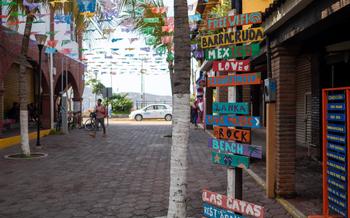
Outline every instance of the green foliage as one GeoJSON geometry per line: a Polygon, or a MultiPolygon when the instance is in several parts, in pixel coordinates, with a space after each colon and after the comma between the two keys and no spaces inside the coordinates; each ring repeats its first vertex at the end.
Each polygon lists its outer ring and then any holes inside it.
{"type": "Polygon", "coordinates": [[[116,114],[125,113],[130,113],[131,110],[133,106],[133,101],[127,97],[127,94],[113,94],[109,101],[111,103],[112,107],[112,112],[116,114]]]}
{"type": "Polygon", "coordinates": [[[224,0],[223,3],[217,6],[213,7],[210,13],[209,14],[209,18],[218,18],[223,17],[228,15],[228,13],[231,9],[231,0],[224,0]]]}
{"type": "Polygon", "coordinates": [[[86,84],[92,87],[92,93],[97,94],[102,94],[102,92],[105,87],[100,81],[101,80],[95,79],[91,79],[87,81],[86,84]]]}

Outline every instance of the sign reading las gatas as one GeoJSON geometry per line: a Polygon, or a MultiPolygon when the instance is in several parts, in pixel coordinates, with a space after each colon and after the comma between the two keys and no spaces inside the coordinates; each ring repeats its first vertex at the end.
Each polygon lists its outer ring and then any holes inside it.
{"type": "Polygon", "coordinates": [[[264,29],[260,27],[258,28],[254,28],[232,32],[225,32],[213,35],[202,36],[201,39],[201,47],[204,48],[209,48],[219,46],[238,44],[251,42],[255,42],[263,40],[264,35],[263,30],[264,29]]]}

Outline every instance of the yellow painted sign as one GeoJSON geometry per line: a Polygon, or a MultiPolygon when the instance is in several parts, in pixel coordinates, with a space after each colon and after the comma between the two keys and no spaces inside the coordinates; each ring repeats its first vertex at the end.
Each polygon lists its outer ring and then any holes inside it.
{"type": "Polygon", "coordinates": [[[218,34],[212,35],[202,36],[201,39],[201,47],[204,48],[209,48],[219,46],[223,46],[237,44],[247,43],[251,42],[255,42],[263,40],[264,35],[264,31],[263,28],[259,27],[260,28],[253,28],[244,30],[240,30],[233,32],[223,32],[218,34]]]}

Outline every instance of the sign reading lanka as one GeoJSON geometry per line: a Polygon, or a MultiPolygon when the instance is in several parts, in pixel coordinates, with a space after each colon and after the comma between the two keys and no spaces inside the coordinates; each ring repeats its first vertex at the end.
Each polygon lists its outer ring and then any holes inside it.
{"type": "Polygon", "coordinates": [[[259,27],[260,28],[253,28],[244,30],[240,30],[233,32],[223,32],[218,34],[212,35],[202,36],[201,39],[201,47],[204,48],[209,48],[219,46],[223,46],[236,44],[240,44],[252,42],[257,42],[263,40],[264,34],[263,28],[259,27]]]}

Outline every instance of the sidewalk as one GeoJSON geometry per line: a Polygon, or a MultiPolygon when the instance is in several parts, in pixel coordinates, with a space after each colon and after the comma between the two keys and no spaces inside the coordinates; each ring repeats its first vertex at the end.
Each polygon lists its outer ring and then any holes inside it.
{"type": "MultiPolygon", "coordinates": [[[[286,199],[306,216],[313,215],[322,214],[322,165],[313,160],[309,159],[307,156],[307,148],[297,146],[296,158],[297,156],[296,165],[296,188],[297,196],[292,199],[286,199]]],[[[255,160],[251,165],[251,169],[257,174],[265,181],[266,177],[266,163],[265,159],[261,160],[255,160]]],[[[258,131],[254,130],[252,132],[252,143],[256,145],[260,145],[264,147],[264,152],[266,147],[265,134],[265,130],[263,129],[258,131]]]]}
{"type": "MultiPolygon", "coordinates": [[[[83,217],[88,218],[96,217],[139,218],[166,216],[168,202],[169,176],[171,138],[163,136],[170,135],[171,125],[151,125],[141,122],[137,125],[113,123],[109,126],[107,138],[102,138],[100,132],[95,139],[89,137],[85,130],[74,130],[72,134],[60,136],[50,136],[42,138],[43,152],[49,153],[47,158],[38,160],[8,160],[1,158],[6,154],[20,151],[18,146],[0,150],[0,179],[0,217],[29,218],[83,217]]],[[[201,191],[205,188],[215,192],[226,193],[226,168],[215,165],[210,162],[210,152],[207,146],[208,134],[200,129],[191,129],[190,135],[188,187],[188,217],[201,217],[202,211],[201,191]]],[[[264,191],[248,174],[244,173],[244,200],[263,206],[266,210],[266,217],[290,217],[285,209],[274,200],[265,198],[264,191]]]]}

